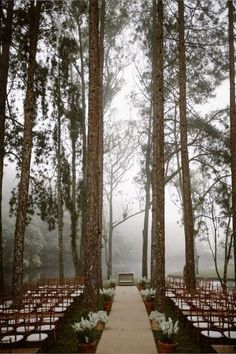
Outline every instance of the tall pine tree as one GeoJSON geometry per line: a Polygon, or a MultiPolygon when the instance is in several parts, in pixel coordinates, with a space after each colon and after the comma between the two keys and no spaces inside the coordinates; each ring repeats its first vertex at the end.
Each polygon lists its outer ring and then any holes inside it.
{"type": "Polygon", "coordinates": [[[99,41],[99,13],[98,0],[90,0],[89,5],[89,97],[88,120],[88,133],[87,156],[86,185],[86,222],[85,245],[85,264],[84,281],[85,285],[84,292],[84,297],[86,304],[86,309],[95,311],[97,307],[98,289],[98,269],[100,262],[98,258],[99,253],[98,250],[101,246],[101,242],[99,230],[100,220],[102,210],[100,210],[101,202],[100,203],[101,192],[99,194],[101,173],[100,168],[100,152],[102,148],[100,144],[101,125],[100,114],[100,77],[100,64],[99,41]]]}
{"type": "MultiPolygon", "coordinates": [[[[10,1],[6,1],[6,13],[5,24],[1,34],[1,40],[0,44],[1,48],[0,59],[0,115],[0,297],[4,290],[4,285],[3,262],[3,250],[2,227],[2,190],[4,167],[5,145],[5,133],[6,111],[7,87],[8,80],[9,64],[9,58],[10,48],[12,40],[12,25],[13,17],[14,1],[12,0],[10,1]]],[[[1,18],[3,13],[0,13],[1,18]]]]}
{"type": "Polygon", "coordinates": [[[228,0],[227,5],[228,3],[228,29],[229,51],[229,67],[230,89],[230,143],[231,163],[232,185],[232,204],[233,226],[233,231],[234,253],[234,262],[235,284],[236,287],[236,115],[235,92],[235,65],[234,42],[234,5],[232,0],[228,0]]]}
{"type": "Polygon", "coordinates": [[[184,15],[184,1],[178,1],[178,19],[179,41],[179,105],[180,127],[181,153],[182,178],[183,182],[183,197],[184,219],[185,241],[185,245],[186,263],[185,267],[186,277],[185,281],[188,288],[195,288],[196,284],[195,276],[194,255],[194,234],[193,217],[191,193],[191,188],[189,168],[188,146],[187,137],[186,101],[186,70],[185,47],[185,43],[184,30],[185,26],[184,15]]]}
{"type": "Polygon", "coordinates": [[[22,294],[23,278],[24,239],[26,222],[26,218],[28,202],[29,182],[32,145],[32,132],[35,116],[36,107],[35,106],[34,82],[36,66],[36,60],[37,46],[39,35],[40,15],[41,13],[42,1],[37,1],[36,3],[32,2],[30,3],[29,12],[29,27],[28,31],[29,35],[29,51],[27,75],[27,81],[26,94],[24,106],[24,136],[21,157],[21,172],[19,189],[15,231],[14,248],[14,255],[12,289],[14,298],[22,294]]]}
{"type": "Polygon", "coordinates": [[[152,229],[152,285],[157,289],[155,302],[158,310],[163,310],[165,299],[165,223],[164,219],[165,211],[164,175],[164,86],[163,65],[164,59],[163,36],[163,0],[158,0],[157,7],[154,0],[154,17],[153,17],[155,33],[154,41],[156,42],[154,46],[156,53],[154,57],[157,63],[153,63],[154,77],[154,109],[153,132],[153,164],[152,187],[153,198],[152,229]]]}

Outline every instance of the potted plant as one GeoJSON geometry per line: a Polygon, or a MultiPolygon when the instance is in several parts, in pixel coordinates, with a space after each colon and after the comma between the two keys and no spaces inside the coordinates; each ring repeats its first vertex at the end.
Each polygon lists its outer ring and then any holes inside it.
{"type": "Polygon", "coordinates": [[[116,279],[114,277],[110,277],[109,280],[110,289],[111,288],[116,289],[116,279]]]}
{"type": "Polygon", "coordinates": [[[174,324],[172,319],[168,317],[168,320],[164,319],[160,322],[161,333],[158,342],[158,351],[161,353],[171,353],[176,352],[177,342],[176,344],[175,337],[179,330],[178,320],[174,324]]]}
{"type": "Polygon", "coordinates": [[[142,290],[144,290],[146,287],[147,282],[148,284],[148,279],[145,277],[141,277],[138,281],[138,287],[139,291],[142,290]]]}
{"type": "Polygon", "coordinates": [[[115,290],[112,288],[108,288],[106,289],[100,289],[99,292],[102,297],[103,297],[104,303],[103,301],[104,306],[104,310],[108,312],[111,310],[113,299],[115,294],[115,290]]]}
{"type": "Polygon", "coordinates": [[[146,308],[148,313],[149,313],[153,310],[153,306],[154,300],[156,294],[156,290],[152,288],[148,289],[142,290],[141,289],[140,294],[142,297],[146,308]]]}
{"type": "Polygon", "coordinates": [[[94,315],[93,317],[90,312],[88,320],[83,317],[82,316],[80,322],[77,322],[72,325],[73,330],[77,336],[78,340],[78,352],[81,353],[95,353],[96,349],[95,334],[95,329],[97,322],[97,320],[94,315]]]}
{"type": "Polygon", "coordinates": [[[96,315],[97,321],[96,330],[101,331],[104,329],[105,325],[108,321],[108,319],[109,319],[106,311],[99,311],[94,315],[96,315]]]}
{"type": "Polygon", "coordinates": [[[163,320],[165,320],[165,314],[162,313],[156,310],[155,311],[151,311],[150,315],[149,316],[150,321],[151,323],[151,327],[153,331],[157,331],[160,330],[160,322],[163,320]]]}

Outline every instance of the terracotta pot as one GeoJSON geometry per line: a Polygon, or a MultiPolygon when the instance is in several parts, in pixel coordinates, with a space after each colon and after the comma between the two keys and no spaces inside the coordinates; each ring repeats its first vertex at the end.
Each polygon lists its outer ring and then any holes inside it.
{"type": "Polygon", "coordinates": [[[96,330],[101,331],[103,331],[105,326],[105,323],[100,321],[98,321],[96,326],[96,330]]]}
{"type": "Polygon", "coordinates": [[[79,343],[78,346],[78,352],[81,353],[95,353],[96,351],[96,343],[94,342],[90,342],[92,343],[79,343]]]}
{"type": "Polygon", "coordinates": [[[153,309],[153,302],[147,301],[144,300],[144,302],[147,312],[150,313],[153,309]]]}
{"type": "Polygon", "coordinates": [[[140,285],[138,285],[138,290],[141,291],[141,290],[145,290],[145,285],[138,284],[140,285]]]}
{"type": "Polygon", "coordinates": [[[111,310],[112,305],[112,301],[104,301],[104,305],[103,303],[104,309],[105,311],[110,312],[111,310]]]}
{"type": "Polygon", "coordinates": [[[158,349],[159,353],[174,353],[176,352],[177,344],[176,342],[170,343],[158,341],[158,349]]]}

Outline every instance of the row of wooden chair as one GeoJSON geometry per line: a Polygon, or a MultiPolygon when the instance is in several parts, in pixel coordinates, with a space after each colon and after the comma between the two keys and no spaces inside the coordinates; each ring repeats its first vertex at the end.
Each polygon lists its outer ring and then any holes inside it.
{"type": "Polygon", "coordinates": [[[65,313],[70,308],[74,301],[78,299],[83,292],[83,284],[74,280],[63,284],[56,280],[55,282],[49,281],[48,283],[42,282],[36,286],[28,284],[22,297],[13,300],[8,298],[2,300],[0,306],[0,348],[13,348],[17,346],[31,346],[40,345],[49,338],[53,340],[55,339],[56,327],[60,319],[63,319],[65,313]]]}
{"type": "Polygon", "coordinates": [[[235,342],[236,338],[236,303],[232,291],[223,291],[219,287],[214,290],[207,284],[207,286],[195,289],[191,291],[187,290],[182,282],[167,282],[166,295],[170,300],[174,307],[176,315],[184,320],[188,328],[197,340],[216,343],[235,342]]]}

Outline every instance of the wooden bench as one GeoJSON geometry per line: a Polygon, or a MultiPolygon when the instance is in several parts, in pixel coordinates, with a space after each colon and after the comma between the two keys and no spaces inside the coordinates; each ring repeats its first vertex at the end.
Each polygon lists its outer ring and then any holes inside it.
{"type": "Polygon", "coordinates": [[[124,272],[122,273],[118,273],[119,286],[120,285],[134,285],[134,273],[130,272],[124,272]]]}

